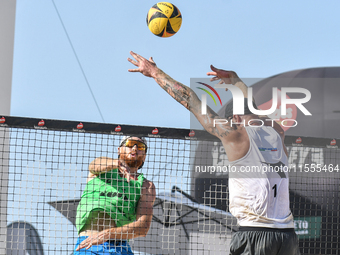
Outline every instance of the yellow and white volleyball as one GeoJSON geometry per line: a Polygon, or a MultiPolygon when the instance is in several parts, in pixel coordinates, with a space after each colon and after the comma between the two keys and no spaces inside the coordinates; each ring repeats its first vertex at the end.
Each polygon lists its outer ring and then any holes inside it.
{"type": "Polygon", "coordinates": [[[147,15],[147,19],[146,19],[148,27],[153,34],[160,37],[170,37],[177,33],[181,27],[182,21],[182,17],[180,12],[178,8],[174,5],[170,3],[166,2],[159,2],[152,7],[149,11],[147,15]]]}

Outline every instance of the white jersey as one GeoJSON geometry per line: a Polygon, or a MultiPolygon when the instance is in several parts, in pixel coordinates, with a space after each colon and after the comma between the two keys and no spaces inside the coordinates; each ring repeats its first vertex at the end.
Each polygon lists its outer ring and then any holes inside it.
{"type": "Polygon", "coordinates": [[[275,228],[293,228],[293,218],[289,204],[289,189],[288,166],[288,159],[284,151],[281,138],[277,132],[271,127],[264,126],[262,127],[250,127],[245,127],[249,137],[250,142],[250,146],[249,150],[245,156],[238,160],[229,163],[231,167],[235,166],[229,175],[229,208],[232,215],[236,217],[240,226],[262,227],[275,228]]]}

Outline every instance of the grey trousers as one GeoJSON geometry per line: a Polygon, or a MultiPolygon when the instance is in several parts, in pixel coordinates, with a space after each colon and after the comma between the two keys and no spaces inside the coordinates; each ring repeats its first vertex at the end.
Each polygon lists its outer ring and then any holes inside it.
{"type": "Polygon", "coordinates": [[[299,248],[298,239],[294,229],[277,229],[263,228],[245,227],[241,227],[240,230],[233,235],[230,246],[230,255],[300,255],[299,248]]]}

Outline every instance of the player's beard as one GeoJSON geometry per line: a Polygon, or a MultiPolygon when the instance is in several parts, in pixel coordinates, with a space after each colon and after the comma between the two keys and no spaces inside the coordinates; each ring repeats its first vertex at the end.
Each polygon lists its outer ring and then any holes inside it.
{"type": "Polygon", "coordinates": [[[121,153],[120,155],[120,159],[124,161],[129,167],[133,168],[137,167],[138,169],[143,163],[143,155],[136,155],[138,156],[134,159],[129,158],[129,153],[121,153]]]}

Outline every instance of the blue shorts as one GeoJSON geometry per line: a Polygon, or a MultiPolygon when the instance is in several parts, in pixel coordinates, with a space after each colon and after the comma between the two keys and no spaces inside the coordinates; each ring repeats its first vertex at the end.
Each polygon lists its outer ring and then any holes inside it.
{"type": "Polygon", "coordinates": [[[81,236],[79,237],[78,238],[77,243],[74,250],[73,255],[115,255],[133,255],[133,253],[130,246],[127,241],[117,241],[113,240],[105,242],[102,244],[98,245],[94,245],[90,248],[87,251],[86,248],[81,249],[77,252],[76,249],[82,241],[83,241],[89,236],[81,236]]]}

